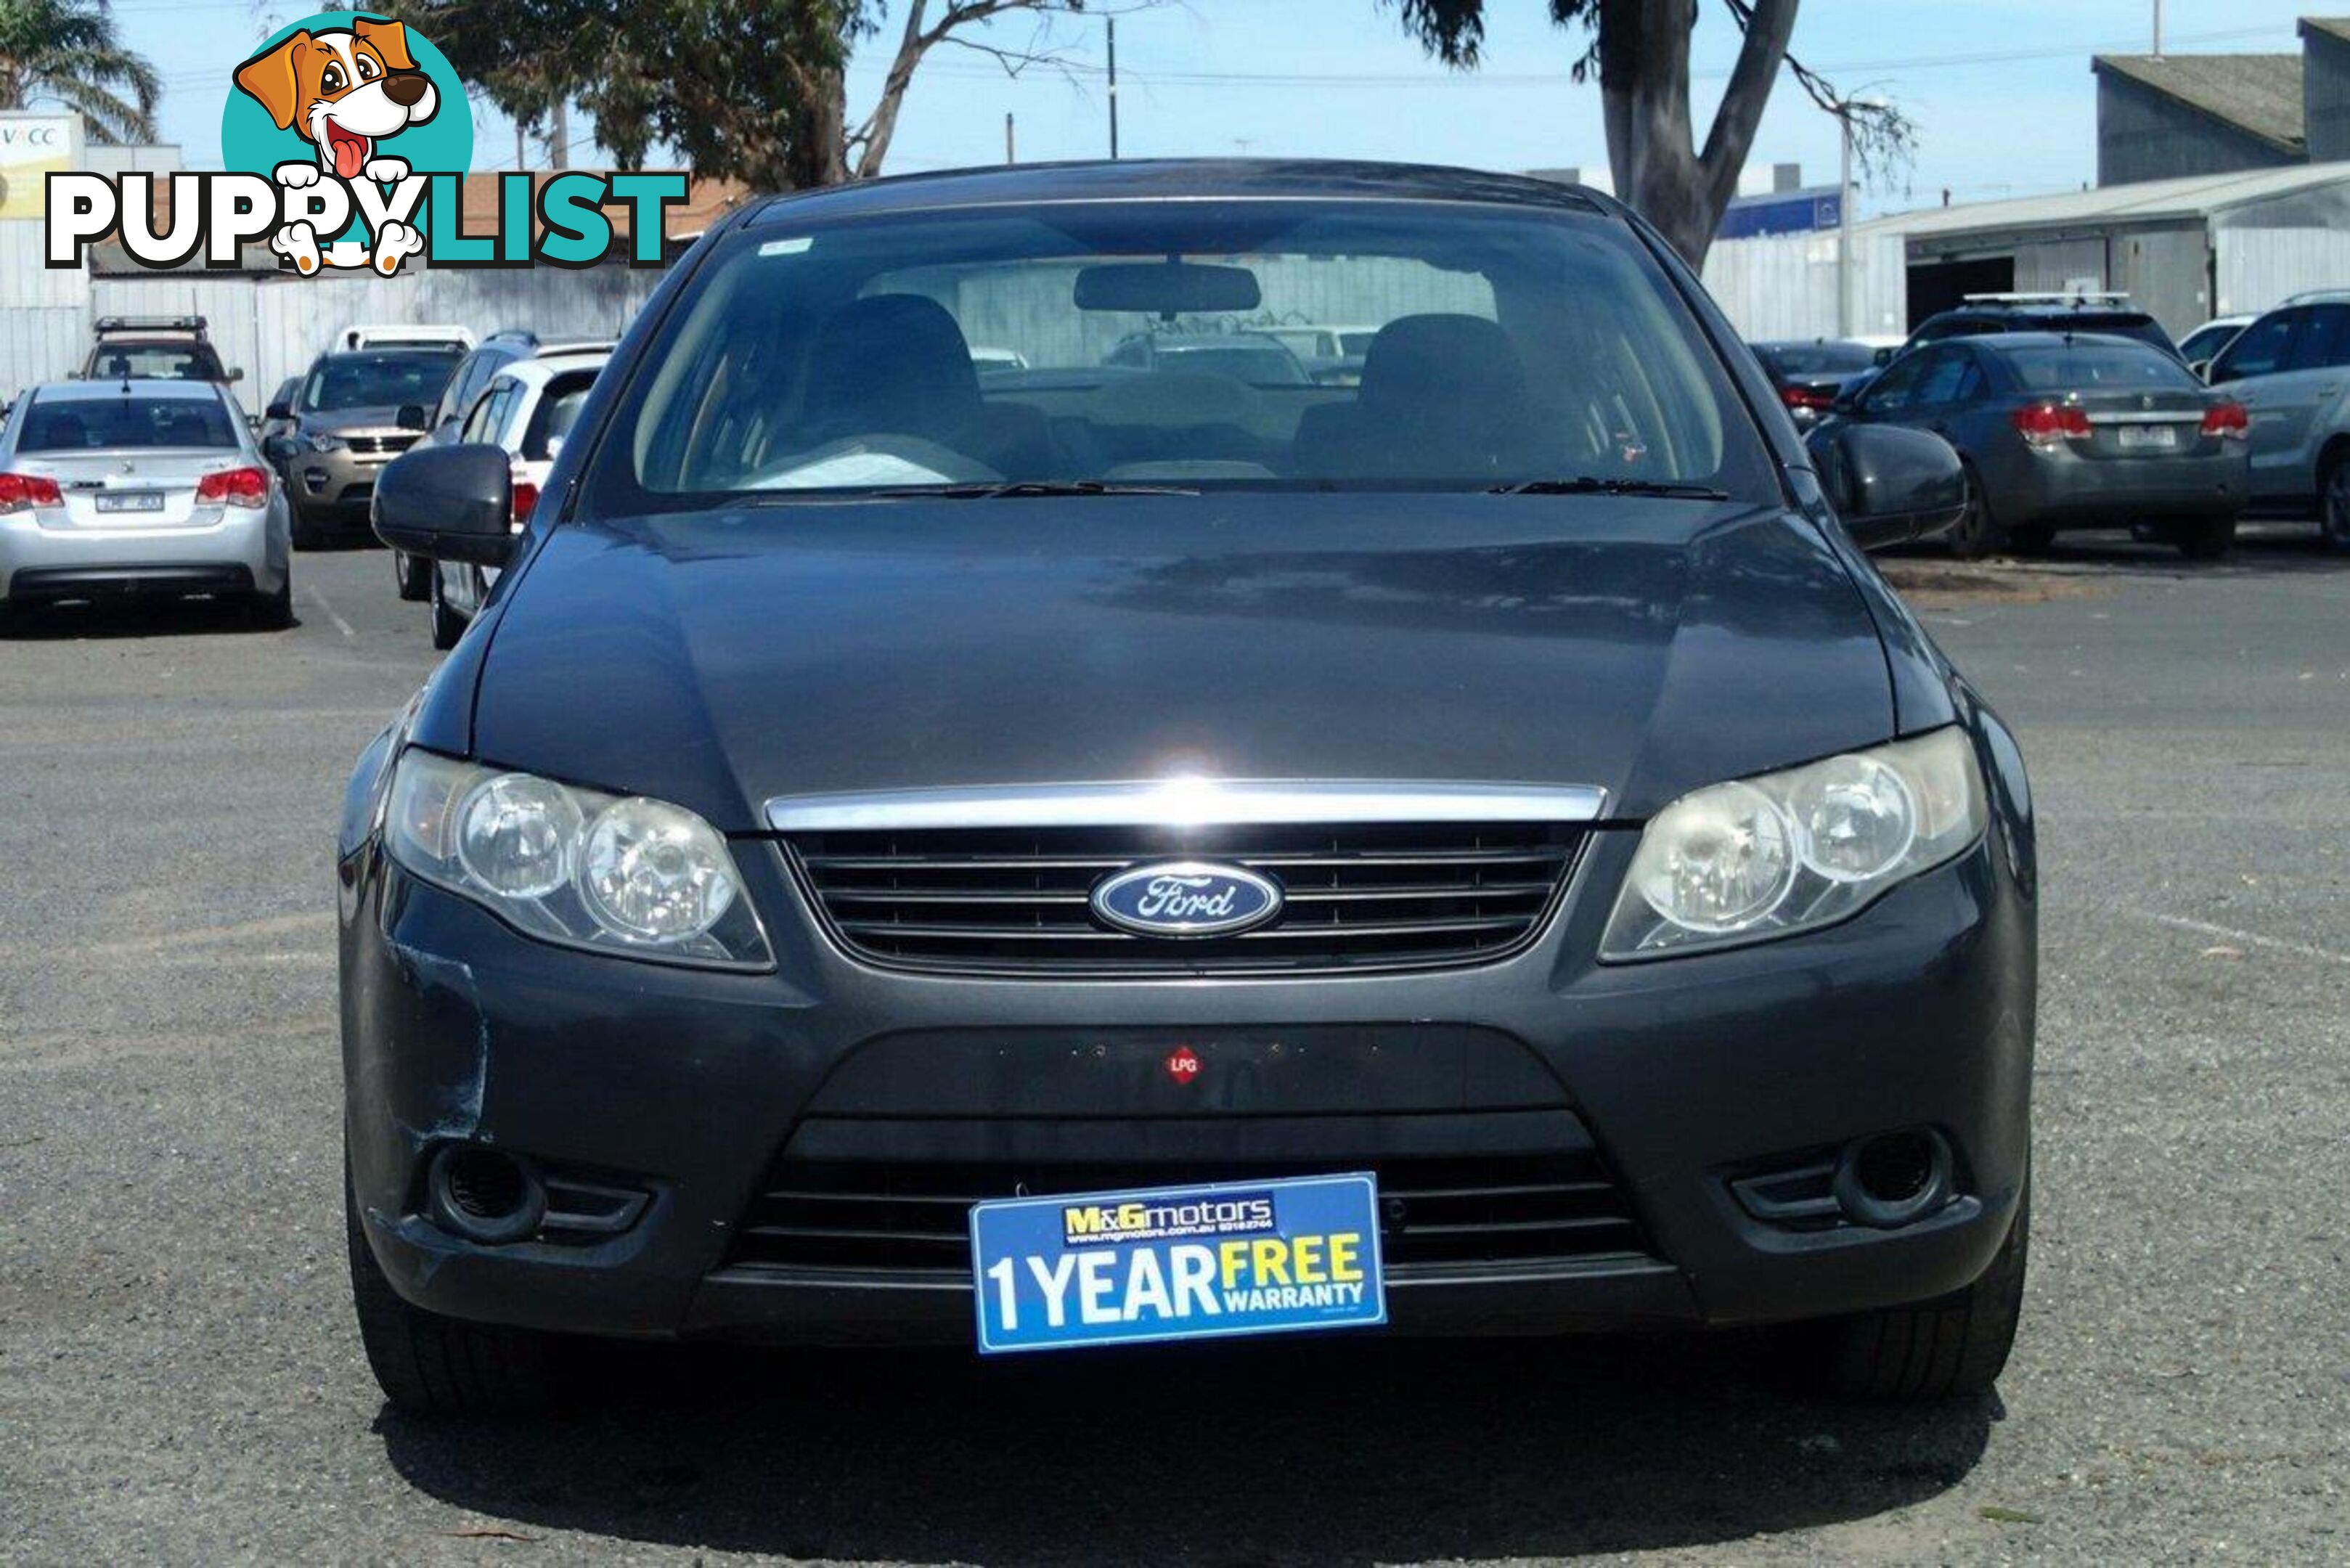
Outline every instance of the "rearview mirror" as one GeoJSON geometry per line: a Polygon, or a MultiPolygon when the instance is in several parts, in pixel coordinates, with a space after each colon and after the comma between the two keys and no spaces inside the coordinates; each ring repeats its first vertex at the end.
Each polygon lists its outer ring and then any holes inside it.
{"type": "Polygon", "coordinates": [[[370,517],[376,535],[390,547],[439,561],[503,567],[514,554],[511,456],[504,449],[487,442],[412,449],[386,466],[375,483],[370,517]]]}
{"type": "Polygon", "coordinates": [[[429,427],[429,413],[421,405],[407,404],[399,407],[395,414],[395,425],[403,430],[423,431],[429,427]]]}
{"type": "Polygon", "coordinates": [[[1896,352],[1893,347],[1879,347],[1872,353],[1872,364],[1879,369],[1891,363],[1896,352]]]}
{"type": "Polygon", "coordinates": [[[1896,425],[1851,424],[1823,428],[1806,443],[1826,494],[1852,540],[1866,551],[1935,537],[1956,526],[1967,509],[1967,476],[1957,453],[1948,442],[1930,432],[1896,425]]]}
{"type": "Polygon", "coordinates": [[[265,417],[273,420],[289,419],[293,416],[290,405],[283,401],[273,401],[265,407],[265,417]]]}
{"type": "Polygon", "coordinates": [[[1186,314],[1248,311],[1257,308],[1263,296],[1255,275],[1247,268],[1178,262],[1101,265],[1086,267],[1076,275],[1074,302],[1080,310],[1136,312],[1167,317],[1186,314]]]}

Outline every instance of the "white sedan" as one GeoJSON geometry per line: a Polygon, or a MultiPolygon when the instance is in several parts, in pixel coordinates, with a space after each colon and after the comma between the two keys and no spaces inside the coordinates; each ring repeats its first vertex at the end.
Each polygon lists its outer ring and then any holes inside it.
{"type": "MultiPolygon", "coordinates": [[[[457,441],[497,444],[512,453],[514,529],[518,533],[527,521],[544,481],[597,377],[610,357],[608,350],[549,355],[517,361],[498,372],[473,405],[455,438],[457,441]]],[[[454,648],[498,576],[496,568],[457,563],[434,563],[430,596],[433,647],[442,649],[454,648]]]]}

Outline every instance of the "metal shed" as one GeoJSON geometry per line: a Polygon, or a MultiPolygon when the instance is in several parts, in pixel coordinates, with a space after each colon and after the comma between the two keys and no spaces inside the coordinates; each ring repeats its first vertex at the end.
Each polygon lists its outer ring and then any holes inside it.
{"type": "Polygon", "coordinates": [[[2262,310],[2303,289],[2350,285],[2350,161],[2157,181],[1893,215],[1861,226],[1870,235],[1899,235],[1906,248],[1908,319],[1913,324],[1973,293],[2124,290],[2177,337],[2217,315],[2262,310]]]}

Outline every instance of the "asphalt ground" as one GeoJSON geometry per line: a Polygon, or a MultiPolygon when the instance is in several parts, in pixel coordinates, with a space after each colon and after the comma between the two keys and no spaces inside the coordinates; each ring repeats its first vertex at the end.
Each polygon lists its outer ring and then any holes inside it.
{"type": "Polygon", "coordinates": [[[2037,564],[1895,564],[1939,636],[2022,734],[2041,800],[2044,901],[2033,1259],[2022,1341],[1995,1397],[1918,1410],[1842,1406],[1790,1394],[1748,1338],[1420,1344],[1336,1336],[978,1365],[971,1355],[641,1350],[613,1358],[602,1400],[561,1419],[450,1428],[390,1414],[360,1361],[341,1261],[330,828],[349,761],[432,666],[421,607],[399,604],[380,551],[299,556],[296,630],[262,635],[211,607],[49,611],[0,642],[0,1556],[34,1562],[683,1560],[752,1553],[900,1561],[1244,1563],[1641,1555],[1662,1561],[2350,1561],[2350,564],[2278,527],[2213,568],[2104,535],[2037,564]]]}

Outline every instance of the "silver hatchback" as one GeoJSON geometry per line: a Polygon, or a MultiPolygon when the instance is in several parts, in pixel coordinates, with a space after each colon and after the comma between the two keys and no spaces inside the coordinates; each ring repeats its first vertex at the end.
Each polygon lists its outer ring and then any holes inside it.
{"type": "Polygon", "coordinates": [[[220,387],[200,381],[128,379],[36,385],[19,399],[0,428],[0,610],[28,603],[126,594],[208,595],[244,600],[259,626],[279,628],[291,624],[290,512],[282,485],[255,446],[241,411],[220,387]]]}

